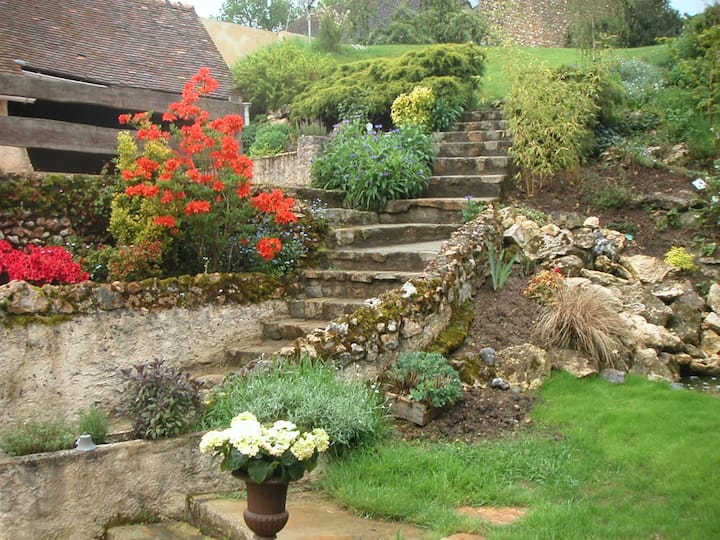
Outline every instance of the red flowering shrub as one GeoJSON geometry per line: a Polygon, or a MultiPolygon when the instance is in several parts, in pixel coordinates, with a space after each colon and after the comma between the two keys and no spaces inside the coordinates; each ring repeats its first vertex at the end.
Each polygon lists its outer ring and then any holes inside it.
{"type": "Polygon", "coordinates": [[[47,246],[43,247],[29,246],[23,251],[15,249],[7,241],[1,240],[0,245],[0,283],[5,283],[12,280],[23,280],[38,285],[49,284],[69,284],[88,280],[89,274],[83,271],[79,264],[73,261],[72,256],[63,247],[55,246],[47,246]]]}
{"type": "Polygon", "coordinates": [[[163,264],[168,273],[210,271],[231,271],[246,270],[249,262],[245,248],[252,240],[257,249],[254,256],[258,262],[271,261],[284,249],[280,238],[298,218],[292,209],[295,201],[278,189],[251,198],[252,161],[241,153],[237,137],[243,126],[243,118],[236,114],[210,120],[208,112],[199,106],[200,97],[211,93],[219,86],[204,67],[186,84],[180,101],[171,104],[162,116],[169,129],[155,123],[148,112],[120,115],[120,122],[137,127],[136,138],[145,143],[141,154],[135,139],[126,131],[118,137],[118,165],[127,188],[114,199],[110,228],[119,246],[141,245],[148,242],[159,242],[163,264]]]}

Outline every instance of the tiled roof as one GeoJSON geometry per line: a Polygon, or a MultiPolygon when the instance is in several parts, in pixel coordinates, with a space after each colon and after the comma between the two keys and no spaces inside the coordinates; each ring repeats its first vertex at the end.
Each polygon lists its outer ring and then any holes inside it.
{"type": "Polygon", "coordinates": [[[168,0],[45,0],[34,2],[23,0],[0,0],[0,72],[21,72],[17,60],[25,63],[27,69],[52,75],[104,84],[180,93],[185,83],[201,67],[208,67],[213,77],[220,82],[220,87],[211,97],[227,98],[233,85],[232,75],[202,23],[192,7],[168,0]]]}

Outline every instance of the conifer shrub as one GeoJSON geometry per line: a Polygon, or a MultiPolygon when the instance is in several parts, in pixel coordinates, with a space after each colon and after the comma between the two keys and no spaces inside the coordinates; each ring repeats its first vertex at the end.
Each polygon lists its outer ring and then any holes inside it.
{"type": "Polygon", "coordinates": [[[467,108],[475,102],[474,92],[479,86],[480,79],[484,72],[485,55],[479,46],[472,44],[449,44],[445,45],[432,45],[395,58],[381,58],[336,66],[330,73],[313,83],[292,102],[292,119],[320,119],[330,126],[341,120],[341,111],[348,96],[352,96],[356,107],[362,108],[373,122],[387,124],[390,119],[390,112],[393,101],[401,94],[411,92],[415,86],[431,87],[435,96],[455,105],[459,104],[467,108]]]}

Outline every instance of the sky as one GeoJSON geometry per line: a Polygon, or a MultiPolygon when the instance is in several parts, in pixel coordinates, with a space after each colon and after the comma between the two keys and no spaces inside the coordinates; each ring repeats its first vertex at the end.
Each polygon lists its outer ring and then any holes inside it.
{"type": "MultiPolygon", "coordinates": [[[[219,15],[220,9],[224,0],[180,0],[184,3],[193,5],[199,16],[207,18],[219,15]]],[[[701,12],[708,4],[712,4],[715,0],[670,0],[671,7],[679,11],[681,15],[686,13],[692,15],[701,12]]]]}

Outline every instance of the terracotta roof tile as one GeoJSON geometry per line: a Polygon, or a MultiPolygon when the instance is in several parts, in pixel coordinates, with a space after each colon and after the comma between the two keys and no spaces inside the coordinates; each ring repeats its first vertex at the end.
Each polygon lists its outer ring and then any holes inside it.
{"type": "Polygon", "coordinates": [[[208,67],[213,77],[220,81],[220,87],[211,97],[226,98],[233,86],[232,76],[208,33],[192,7],[167,0],[45,0],[38,2],[23,0],[0,0],[0,72],[19,72],[21,68],[13,60],[25,61],[29,69],[65,77],[105,84],[180,93],[186,81],[201,67],[208,67]]]}

